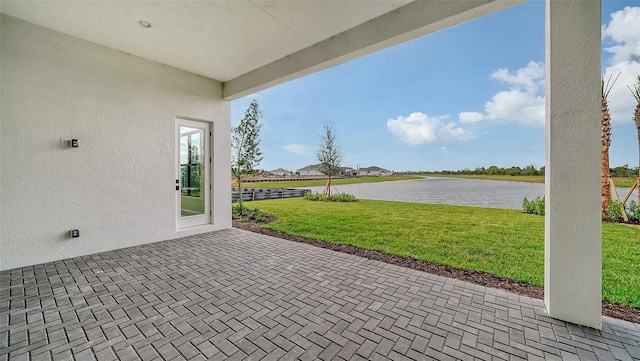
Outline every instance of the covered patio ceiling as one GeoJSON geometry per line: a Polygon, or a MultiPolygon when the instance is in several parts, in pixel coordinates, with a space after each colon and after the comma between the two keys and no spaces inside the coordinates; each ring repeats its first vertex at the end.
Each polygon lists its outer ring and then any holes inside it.
{"type": "Polygon", "coordinates": [[[223,82],[224,98],[231,100],[356,58],[431,33],[522,3],[524,0],[458,0],[312,1],[263,1],[235,0],[231,1],[0,1],[0,12],[39,25],[76,37],[223,82]],[[152,25],[146,28],[138,24],[139,19],[152,25]]]}

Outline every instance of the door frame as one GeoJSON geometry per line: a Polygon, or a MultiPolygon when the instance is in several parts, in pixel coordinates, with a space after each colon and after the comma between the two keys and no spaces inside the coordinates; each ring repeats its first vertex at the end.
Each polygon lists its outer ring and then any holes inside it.
{"type": "Polygon", "coordinates": [[[176,116],[175,121],[174,135],[175,137],[175,154],[174,165],[175,187],[175,209],[174,214],[176,222],[176,229],[180,229],[197,226],[212,224],[212,159],[213,143],[212,130],[213,126],[211,122],[198,119],[176,116]],[[200,215],[196,215],[183,217],[181,210],[181,202],[182,198],[181,193],[182,185],[180,155],[180,145],[181,141],[180,130],[181,126],[200,129],[204,129],[204,172],[204,213],[200,215]]]}

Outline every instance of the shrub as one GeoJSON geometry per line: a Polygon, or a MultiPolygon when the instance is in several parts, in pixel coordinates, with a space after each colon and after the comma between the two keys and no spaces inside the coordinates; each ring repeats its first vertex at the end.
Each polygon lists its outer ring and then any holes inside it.
{"type": "Polygon", "coordinates": [[[326,200],[324,194],[315,192],[315,193],[310,192],[305,194],[304,198],[308,200],[315,201],[324,201],[326,200]]]}
{"type": "Polygon", "coordinates": [[[236,204],[232,206],[232,217],[233,219],[237,219],[245,215],[248,209],[245,207],[239,204],[236,204]]]}
{"type": "Polygon", "coordinates": [[[261,211],[257,208],[250,210],[246,207],[242,206],[236,204],[232,206],[232,219],[243,221],[249,220],[253,220],[259,222],[266,222],[268,219],[268,214],[261,211]]]}
{"type": "Polygon", "coordinates": [[[358,200],[354,195],[346,193],[337,193],[331,197],[331,201],[338,202],[357,202],[358,200]]]}
{"type": "Polygon", "coordinates": [[[523,212],[529,214],[545,215],[545,202],[543,198],[537,197],[533,200],[529,201],[527,197],[524,197],[522,205],[523,212]]]}
{"type": "Polygon", "coordinates": [[[622,203],[618,201],[613,201],[608,203],[605,210],[609,218],[613,221],[617,221],[623,218],[622,211],[622,203]]]}
{"type": "Polygon", "coordinates": [[[640,221],[640,208],[638,204],[637,204],[635,200],[632,200],[627,207],[627,214],[629,219],[631,220],[640,221]]]}
{"type": "Polygon", "coordinates": [[[544,216],[545,214],[545,200],[538,197],[534,201],[535,206],[535,210],[536,214],[544,216]]]}
{"type": "Polygon", "coordinates": [[[324,194],[320,193],[307,193],[304,197],[305,199],[313,201],[319,201],[342,202],[357,202],[358,200],[354,195],[346,193],[337,193],[333,195],[329,198],[326,198],[324,194]]]}
{"type": "Polygon", "coordinates": [[[249,216],[248,219],[257,221],[258,222],[266,222],[267,220],[268,215],[257,208],[253,210],[249,216]]]}
{"type": "Polygon", "coordinates": [[[529,201],[527,197],[525,196],[523,200],[522,207],[523,213],[529,214],[533,214],[535,211],[535,209],[533,205],[533,202],[529,201]]]}

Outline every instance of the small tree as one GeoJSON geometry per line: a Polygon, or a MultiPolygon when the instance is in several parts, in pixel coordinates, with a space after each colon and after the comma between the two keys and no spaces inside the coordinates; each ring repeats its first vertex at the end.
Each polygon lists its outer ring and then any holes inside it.
{"type": "Polygon", "coordinates": [[[328,178],[324,192],[325,197],[328,201],[331,197],[331,178],[339,174],[340,170],[340,165],[343,157],[341,149],[336,140],[336,135],[332,124],[326,122],[322,124],[324,132],[321,136],[321,141],[318,149],[316,153],[316,156],[319,163],[319,171],[328,176],[328,178]]]}
{"type": "Polygon", "coordinates": [[[259,148],[259,134],[261,127],[259,120],[260,116],[259,105],[254,98],[245,112],[244,118],[240,122],[238,126],[232,129],[232,175],[237,180],[239,197],[238,201],[239,205],[239,212],[243,215],[245,212],[242,196],[242,176],[252,173],[262,160],[262,153],[259,148]]]}

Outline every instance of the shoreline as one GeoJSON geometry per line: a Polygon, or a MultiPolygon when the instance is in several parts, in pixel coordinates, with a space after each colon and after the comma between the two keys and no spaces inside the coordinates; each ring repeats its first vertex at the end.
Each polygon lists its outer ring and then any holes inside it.
{"type": "MultiPolygon", "coordinates": [[[[530,176],[492,175],[482,175],[460,174],[448,174],[437,173],[433,174],[425,174],[426,177],[443,178],[475,179],[480,180],[509,181],[517,182],[540,183],[545,183],[545,176],[530,176]]],[[[631,188],[635,182],[637,178],[629,177],[613,177],[614,183],[616,187],[627,188],[631,188]]]]}

